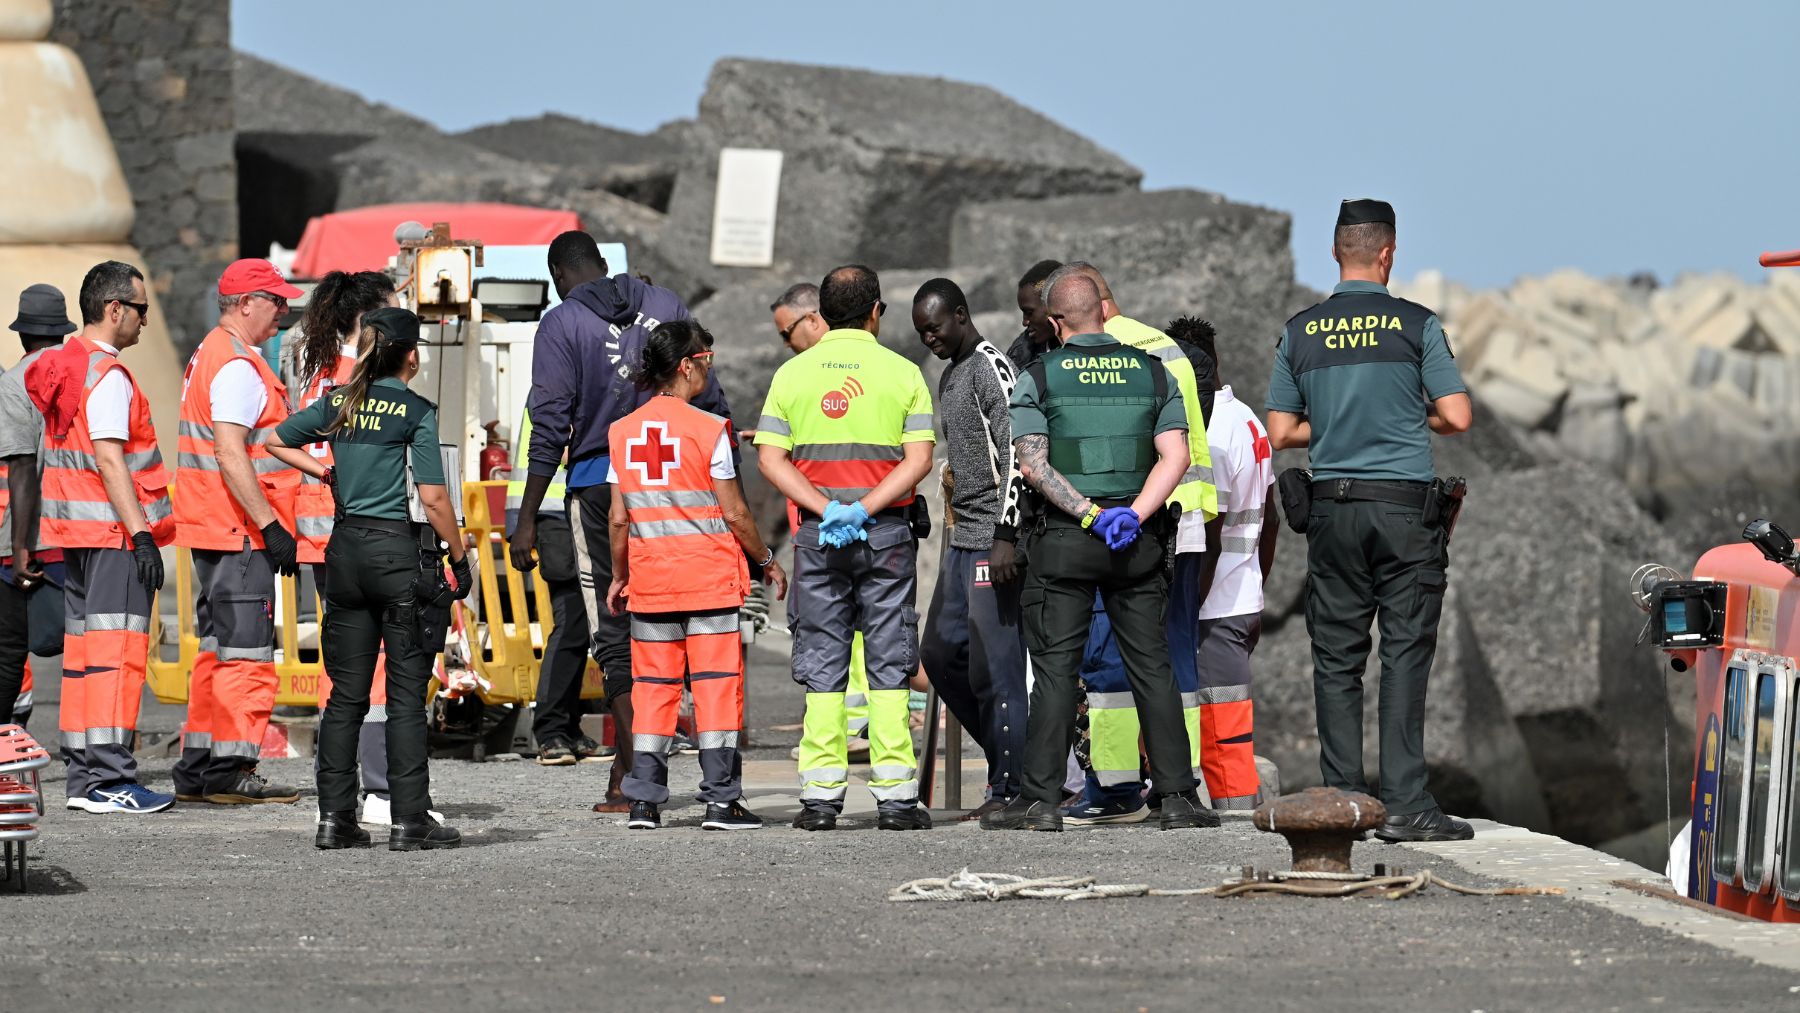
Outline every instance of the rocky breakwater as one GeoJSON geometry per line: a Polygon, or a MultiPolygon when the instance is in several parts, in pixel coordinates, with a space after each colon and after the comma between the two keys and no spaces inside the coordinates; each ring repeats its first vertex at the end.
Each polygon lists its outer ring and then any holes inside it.
{"type": "Polygon", "coordinates": [[[1580,458],[1622,478],[1637,500],[1668,523],[1690,553],[1733,536],[1747,518],[1762,509],[1800,522],[1800,500],[1791,478],[1800,461],[1800,271],[1776,270],[1757,283],[1725,275],[1688,275],[1662,287],[1647,276],[1602,281],[1571,270],[1519,280],[1503,290],[1472,291],[1428,271],[1397,291],[1441,310],[1465,374],[1494,412],[1526,431],[1539,452],[1580,458]]]}

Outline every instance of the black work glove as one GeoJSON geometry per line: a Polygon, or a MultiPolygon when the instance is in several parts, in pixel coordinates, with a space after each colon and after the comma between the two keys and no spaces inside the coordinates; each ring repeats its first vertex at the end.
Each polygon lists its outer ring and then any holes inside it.
{"type": "Polygon", "coordinates": [[[472,591],[473,583],[472,567],[467,553],[462,557],[452,561],[451,566],[452,575],[456,583],[455,596],[456,600],[466,599],[472,591]]]}
{"type": "Polygon", "coordinates": [[[132,548],[139,581],[153,598],[164,584],[164,568],[159,550],[152,535],[147,531],[140,531],[131,537],[132,548]]]}
{"type": "Polygon", "coordinates": [[[272,568],[281,576],[296,576],[298,571],[296,544],[292,535],[276,520],[263,527],[261,531],[272,568]]]}

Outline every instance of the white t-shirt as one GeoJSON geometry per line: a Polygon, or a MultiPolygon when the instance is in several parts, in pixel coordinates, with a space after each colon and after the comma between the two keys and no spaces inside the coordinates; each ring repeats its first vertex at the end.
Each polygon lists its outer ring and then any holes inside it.
{"type": "Polygon", "coordinates": [[[1229,385],[1217,390],[1207,433],[1223,522],[1221,533],[1221,549],[1211,589],[1198,614],[1202,620],[1258,613],[1264,608],[1263,578],[1259,555],[1259,544],[1264,524],[1275,521],[1262,515],[1269,489],[1274,483],[1272,450],[1266,431],[1254,412],[1235,398],[1229,385]]]}
{"type": "Polygon", "coordinates": [[[209,388],[213,423],[226,422],[254,428],[267,404],[267,390],[255,365],[246,359],[234,359],[221,368],[215,375],[209,388]]]}
{"type": "MultiPolygon", "coordinates": [[[[730,430],[722,431],[718,441],[713,450],[710,463],[710,474],[717,479],[733,479],[736,475],[735,465],[731,453],[732,448],[730,430]]],[[[610,484],[616,484],[619,480],[616,469],[609,460],[606,481],[610,484]]]]}
{"type": "MultiPolygon", "coordinates": [[[[86,409],[90,439],[128,439],[130,434],[130,419],[134,395],[130,381],[124,370],[109,370],[88,396],[86,409]]],[[[96,340],[94,344],[106,353],[117,356],[117,348],[96,340]]]]}

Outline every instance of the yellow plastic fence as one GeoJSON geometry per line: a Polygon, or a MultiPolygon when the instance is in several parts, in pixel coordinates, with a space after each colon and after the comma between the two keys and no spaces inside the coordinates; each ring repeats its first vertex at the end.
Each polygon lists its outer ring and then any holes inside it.
{"type": "MultiPolygon", "coordinates": [[[[506,482],[465,483],[465,534],[471,535],[479,560],[480,599],[484,604],[483,622],[475,624],[472,612],[465,609],[473,666],[492,686],[481,695],[488,704],[525,703],[534,699],[544,640],[555,626],[544,581],[532,581],[536,623],[529,620],[525,582],[507,566],[504,532],[506,482]]],[[[194,617],[195,597],[191,553],[180,547],[176,555],[175,582],[179,635],[174,659],[164,660],[161,609],[153,614],[150,635],[152,649],[147,678],[151,691],[164,703],[186,703],[188,676],[199,650],[194,617]]],[[[322,667],[317,650],[308,651],[306,661],[298,648],[301,582],[296,578],[278,577],[281,606],[276,632],[278,651],[276,704],[280,706],[316,706],[322,667]]],[[[582,698],[603,697],[601,672],[590,658],[583,680],[582,698]]],[[[314,590],[312,615],[324,615],[314,590]]]]}

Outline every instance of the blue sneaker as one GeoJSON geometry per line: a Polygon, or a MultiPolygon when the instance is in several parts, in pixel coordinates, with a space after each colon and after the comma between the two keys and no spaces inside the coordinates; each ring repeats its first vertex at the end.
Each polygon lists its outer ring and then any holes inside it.
{"type": "Polygon", "coordinates": [[[88,793],[86,810],[91,813],[102,813],[117,812],[140,814],[159,812],[172,806],[176,800],[174,795],[157,792],[135,783],[125,783],[106,788],[95,788],[88,793]]]}
{"type": "Polygon", "coordinates": [[[1134,796],[1124,799],[1115,799],[1093,802],[1085,798],[1061,811],[1065,823],[1077,826],[1136,823],[1144,821],[1149,816],[1149,808],[1142,796],[1134,796]]]}

